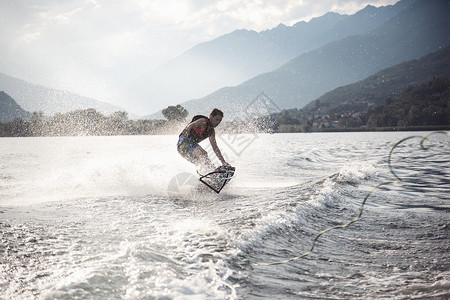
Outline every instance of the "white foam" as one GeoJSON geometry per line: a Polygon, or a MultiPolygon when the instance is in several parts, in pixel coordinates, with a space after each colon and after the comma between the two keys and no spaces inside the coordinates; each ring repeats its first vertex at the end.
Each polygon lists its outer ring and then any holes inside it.
{"type": "Polygon", "coordinates": [[[338,182],[357,184],[361,183],[361,181],[371,179],[377,178],[379,175],[379,170],[376,166],[375,162],[365,162],[363,163],[355,163],[349,164],[343,167],[339,172],[338,176],[336,180],[338,182]]]}
{"type": "Polygon", "coordinates": [[[258,220],[257,225],[253,228],[245,231],[242,236],[239,242],[239,248],[243,249],[255,245],[259,245],[263,238],[265,236],[279,230],[288,230],[292,227],[297,227],[302,224],[306,224],[308,217],[316,214],[318,210],[322,210],[326,207],[332,206],[340,197],[336,191],[335,184],[331,179],[324,180],[318,190],[308,195],[302,195],[303,199],[299,199],[299,204],[293,209],[288,211],[276,209],[266,208],[267,214],[258,220]]]}

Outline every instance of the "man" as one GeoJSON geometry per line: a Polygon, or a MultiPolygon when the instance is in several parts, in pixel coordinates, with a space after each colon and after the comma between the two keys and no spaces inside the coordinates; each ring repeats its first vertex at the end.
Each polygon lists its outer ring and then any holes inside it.
{"type": "Polygon", "coordinates": [[[224,166],[230,166],[224,159],[217,145],[215,137],[215,132],[214,128],[218,126],[222,120],[223,116],[223,112],[220,110],[215,108],[210,114],[209,119],[205,116],[196,116],[191,123],[189,123],[181,133],[177,144],[177,148],[180,155],[190,162],[207,170],[204,171],[211,171],[215,169],[214,165],[209,158],[207,153],[198,143],[207,138],[208,138],[215,153],[224,166]]]}

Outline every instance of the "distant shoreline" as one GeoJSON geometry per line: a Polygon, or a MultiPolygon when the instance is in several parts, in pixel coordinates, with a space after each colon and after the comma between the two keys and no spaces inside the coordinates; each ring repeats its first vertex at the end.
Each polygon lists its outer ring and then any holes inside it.
{"type": "Polygon", "coordinates": [[[365,127],[343,128],[325,128],[319,131],[311,131],[314,132],[382,132],[405,131],[431,131],[450,130],[450,125],[436,125],[434,126],[417,126],[395,127],[365,127]]]}
{"type": "MultiPolygon", "coordinates": [[[[310,131],[306,132],[302,131],[273,131],[272,134],[295,133],[334,133],[343,132],[392,132],[415,131],[450,131],[450,125],[443,125],[437,126],[418,126],[396,127],[363,127],[341,128],[324,128],[320,130],[310,131]]],[[[159,133],[137,134],[127,134],[97,135],[93,134],[89,135],[79,134],[81,135],[50,135],[28,136],[0,136],[0,138],[21,137],[72,137],[95,136],[126,136],[159,135],[170,135],[177,134],[177,132],[157,132],[159,133]]],[[[247,134],[251,132],[220,132],[220,134],[247,134]]]]}

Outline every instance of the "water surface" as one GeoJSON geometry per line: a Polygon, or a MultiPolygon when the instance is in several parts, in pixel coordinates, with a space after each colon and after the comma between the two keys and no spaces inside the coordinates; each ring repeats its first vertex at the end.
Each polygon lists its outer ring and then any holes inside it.
{"type": "Polygon", "coordinates": [[[450,157],[449,137],[439,133],[430,137],[433,147],[426,151],[419,147],[420,138],[406,141],[393,151],[392,166],[404,182],[385,186],[373,192],[366,204],[361,219],[347,228],[329,232],[321,237],[310,255],[288,263],[266,266],[254,265],[290,259],[309,250],[317,233],[327,228],[350,221],[357,215],[367,192],[380,183],[394,180],[386,162],[392,145],[404,137],[426,133],[352,133],[227,135],[219,136],[218,143],[229,162],[237,168],[236,176],[220,195],[204,191],[196,180],[196,169],[176,154],[176,136],[81,137],[49,138],[2,138],[0,142],[0,299],[34,298],[41,299],[345,299],[353,298],[378,299],[445,298],[450,296],[449,233],[450,157]]]}

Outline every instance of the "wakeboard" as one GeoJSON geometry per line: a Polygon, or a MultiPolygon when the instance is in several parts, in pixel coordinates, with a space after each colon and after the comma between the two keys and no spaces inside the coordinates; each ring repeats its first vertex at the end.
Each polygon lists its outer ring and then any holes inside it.
{"type": "Polygon", "coordinates": [[[220,166],[213,171],[203,175],[199,173],[200,177],[199,180],[208,187],[212,190],[218,194],[224,187],[234,176],[235,172],[235,168],[230,166],[220,166]]]}

